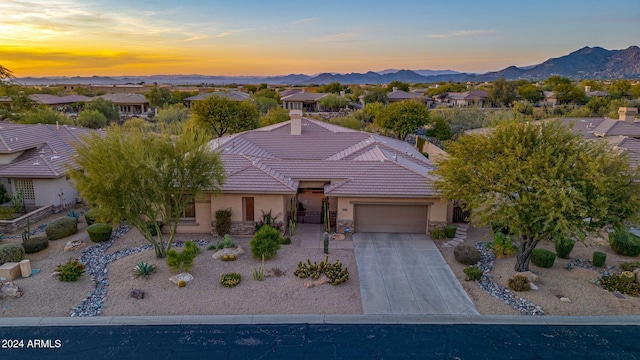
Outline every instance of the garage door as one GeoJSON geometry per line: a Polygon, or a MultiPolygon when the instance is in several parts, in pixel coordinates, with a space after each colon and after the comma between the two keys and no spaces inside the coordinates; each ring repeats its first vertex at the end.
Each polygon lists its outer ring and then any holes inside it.
{"type": "Polygon", "coordinates": [[[427,205],[387,205],[357,204],[355,207],[355,232],[377,232],[400,233],[426,233],[427,223],[427,205]]]}

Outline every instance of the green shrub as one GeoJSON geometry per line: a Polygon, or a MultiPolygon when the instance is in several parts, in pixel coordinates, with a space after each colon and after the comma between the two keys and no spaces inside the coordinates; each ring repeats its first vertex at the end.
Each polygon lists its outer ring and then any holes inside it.
{"type": "Polygon", "coordinates": [[[623,271],[620,275],[620,279],[621,281],[626,283],[630,283],[634,282],[635,278],[635,274],[634,276],[633,272],[627,271],[623,271]]]}
{"type": "Polygon", "coordinates": [[[595,251],[593,254],[592,262],[594,266],[599,267],[605,266],[604,265],[606,261],[606,254],[601,252],[595,251]]]}
{"type": "Polygon", "coordinates": [[[609,291],[617,291],[621,293],[636,297],[639,296],[640,290],[640,284],[634,283],[632,282],[630,283],[625,280],[621,279],[620,275],[614,275],[608,276],[603,276],[600,282],[603,288],[609,291]]]}
{"type": "Polygon", "coordinates": [[[342,262],[341,264],[337,258],[334,263],[330,263],[327,255],[323,261],[311,263],[310,259],[307,259],[307,263],[305,264],[301,261],[299,262],[298,267],[294,272],[294,276],[304,279],[305,278],[311,278],[317,280],[323,272],[329,279],[332,286],[337,285],[348,280],[349,276],[348,268],[342,268],[342,262]]]}
{"type": "Polygon", "coordinates": [[[218,236],[222,237],[230,233],[231,225],[231,220],[232,212],[230,208],[220,209],[215,212],[215,226],[216,232],[218,236]]]}
{"type": "Polygon", "coordinates": [[[640,261],[632,261],[628,262],[623,262],[621,265],[622,270],[625,271],[632,271],[632,273],[635,269],[640,268],[640,261]]]}
{"type": "Polygon", "coordinates": [[[79,259],[71,259],[65,264],[61,264],[57,265],[56,270],[58,273],[58,277],[60,281],[71,282],[75,282],[84,274],[85,270],[85,265],[80,262],[79,259]]]}
{"type": "Polygon", "coordinates": [[[90,209],[84,213],[84,217],[87,224],[89,226],[96,222],[96,214],[95,216],[96,210],[92,209],[90,209]]]}
{"type": "Polygon", "coordinates": [[[453,251],[455,259],[459,262],[466,265],[474,265],[480,261],[481,257],[481,252],[474,247],[476,246],[465,244],[461,244],[456,246],[453,251]]]}
{"type": "Polygon", "coordinates": [[[263,226],[256,232],[249,245],[251,250],[252,256],[255,258],[260,258],[264,255],[265,259],[269,259],[275,257],[280,247],[281,236],[280,231],[269,226],[263,226]]]}
{"type": "Polygon", "coordinates": [[[292,241],[290,237],[287,236],[287,237],[281,239],[281,244],[282,244],[286,245],[291,244],[292,241]]]}
{"type": "Polygon", "coordinates": [[[223,273],[222,275],[221,273],[221,284],[225,287],[233,287],[237,285],[241,282],[241,275],[237,273],[226,273],[228,274],[223,273]]]}
{"type": "Polygon", "coordinates": [[[261,267],[257,268],[256,267],[252,268],[252,274],[254,279],[258,281],[263,281],[264,279],[265,270],[264,259],[264,255],[262,258],[261,267]]]}
{"type": "Polygon", "coordinates": [[[87,227],[87,231],[91,240],[96,243],[104,242],[109,240],[111,236],[112,232],[112,226],[108,224],[100,223],[95,223],[87,227]]]}
{"type": "Polygon", "coordinates": [[[20,244],[14,243],[8,243],[0,245],[0,265],[4,264],[8,262],[18,262],[22,261],[24,257],[25,251],[24,247],[20,244]]]}
{"type": "Polygon", "coordinates": [[[444,229],[439,227],[434,227],[430,234],[432,238],[432,239],[437,240],[444,239],[446,238],[446,234],[444,229]]]}
{"type": "Polygon", "coordinates": [[[553,266],[555,259],[555,254],[549,250],[543,249],[533,249],[531,256],[531,263],[539,267],[544,268],[550,268],[553,266]]]}
{"type": "Polygon", "coordinates": [[[531,288],[528,280],[526,276],[520,275],[516,275],[512,278],[508,279],[508,286],[511,290],[520,292],[521,291],[527,291],[531,290],[531,288]]]}
{"type": "Polygon", "coordinates": [[[609,243],[612,249],[617,253],[622,255],[634,257],[640,255],[640,238],[631,233],[626,229],[619,229],[609,234],[609,243]]]}
{"type": "Polygon", "coordinates": [[[137,277],[146,277],[152,274],[156,271],[156,269],[155,265],[146,263],[147,262],[141,261],[135,265],[134,270],[134,275],[137,277]]]}
{"type": "Polygon", "coordinates": [[[466,267],[463,271],[467,277],[467,280],[474,281],[481,279],[483,272],[482,270],[475,266],[468,266],[470,267],[466,267]]]}
{"type": "Polygon", "coordinates": [[[221,241],[219,237],[218,236],[217,242],[216,244],[212,244],[207,247],[207,250],[220,250],[226,248],[235,248],[238,246],[237,245],[229,234],[225,234],[221,241]]]}
{"type": "Polygon", "coordinates": [[[49,242],[45,234],[29,237],[27,240],[23,241],[22,245],[24,248],[26,254],[36,253],[45,249],[49,247],[49,242]]]}
{"type": "Polygon", "coordinates": [[[448,238],[454,238],[457,230],[457,225],[453,224],[449,224],[444,228],[445,236],[448,238]]]}
{"type": "Polygon", "coordinates": [[[55,240],[67,237],[72,235],[77,232],[77,219],[70,217],[62,217],[52,222],[46,226],[45,231],[46,235],[49,240],[55,240]]]}
{"type": "Polygon", "coordinates": [[[571,252],[575,245],[575,240],[562,238],[554,238],[554,244],[557,257],[564,259],[568,259],[571,252]]]}
{"type": "Polygon", "coordinates": [[[491,249],[494,254],[499,258],[506,256],[514,255],[519,249],[514,245],[513,240],[510,236],[506,235],[501,232],[494,233],[494,234],[492,243],[487,244],[487,247],[491,249]]]}
{"type": "Polygon", "coordinates": [[[189,240],[185,242],[184,248],[181,252],[177,252],[174,248],[167,251],[167,264],[170,268],[173,273],[185,272],[189,272],[193,266],[193,262],[195,258],[201,251],[198,247],[194,242],[189,240]]]}

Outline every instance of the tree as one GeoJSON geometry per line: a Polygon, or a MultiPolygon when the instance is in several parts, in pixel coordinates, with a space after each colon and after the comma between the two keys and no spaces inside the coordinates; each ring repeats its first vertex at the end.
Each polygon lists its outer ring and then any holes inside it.
{"type": "Polygon", "coordinates": [[[345,86],[338,82],[333,82],[326,85],[320,87],[318,91],[321,93],[323,93],[340,94],[340,92],[345,90],[345,86]]]}
{"type": "Polygon", "coordinates": [[[394,88],[407,92],[409,92],[410,88],[409,84],[403,82],[398,80],[394,80],[389,83],[387,87],[387,91],[393,91],[394,88]]]}
{"type": "Polygon", "coordinates": [[[149,102],[150,106],[155,107],[161,107],[167,105],[173,104],[173,95],[168,89],[164,88],[156,87],[152,87],[145,97],[149,102]]]}
{"type": "Polygon", "coordinates": [[[120,121],[120,115],[118,107],[111,101],[100,98],[96,98],[90,102],[85,106],[84,110],[96,110],[103,114],[106,117],[108,124],[120,121]]]}
{"type": "Polygon", "coordinates": [[[347,99],[338,95],[332,94],[328,94],[318,100],[318,104],[326,111],[338,111],[339,109],[347,107],[348,103],[347,99]]]}
{"type": "Polygon", "coordinates": [[[279,104],[274,98],[261,96],[256,96],[258,97],[254,97],[255,103],[258,110],[261,115],[267,114],[266,113],[270,110],[279,107],[279,104]]]}
{"type": "Polygon", "coordinates": [[[78,125],[83,127],[95,129],[104,128],[107,124],[107,119],[103,114],[96,110],[83,110],[78,116],[77,121],[78,125]]]}
{"type": "Polygon", "coordinates": [[[411,100],[391,103],[384,109],[380,113],[374,120],[376,126],[393,131],[399,140],[404,140],[408,134],[412,133],[417,129],[429,123],[429,112],[425,105],[419,102],[411,100]]]}
{"type": "Polygon", "coordinates": [[[512,102],[516,100],[516,93],[515,84],[507,81],[505,78],[500,78],[492,83],[491,87],[487,91],[487,96],[488,100],[498,105],[505,106],[510,106],[512,102]]]}
{"type": "Polygon", "coordinates": [[[539,123],[505,122],[483,135],[464,135],[448,146],[448,157],[441,160],[433,174],[437,176],[436,185],[447,199],[460,200],[471,213],[471,221],[477,225],[504,224],[511,235],[518,238],[520,243],[515,266],[515,271],[528,271],[531,252],[541,240],[551,240],[555,235],[564,238],[581,237],[606,225],[621,226],[628,220],[635,221],[640,208],[638,173],[631,169],[627,158],[610,148],[606,142],[585,141],[580,134],[575,134],[558,122],[548,121],[539,123]]]}
{"type": "Polygon", "coordinates": [[[447,122],[440,116],[436,116],[433,120],[432,126],[425,133],[426,136],[435,138],[441,141],[451,140],[452,135],[451,128],[447,122]]]}
{"type": "Polygon", "coordinates": [[[191,114],[188,108],[181,104],[172,104],[174,105],[163,106],[158,112],[156,119],[159,123],[170,124],[180,122],[185,122],[190,118],[191,114]]]}
{"type": "Polygon", "coordinates": [[[364,97],[364,101],[365,105],[370,103],[377,102],[381,103],[385,105],[388,103],[388,95],[387,90],[381,87],[373,87],[375,88],[369,90],[365,95],[364,97]]]}
{"type": "Polygon", "coordinates": [[[535,104],[543,98],[543,94],[541,90],[533,84],[528,83],[521,85],[517,88],[517,93],[523,98],[533,104],[535,104]]]}
{"type": "Polygon", "coordinates": [[[583,89],[578,88],[569,83],[569,84],[562,83],[557,85],[552,89],[559,103],[574,103],[579,104],[584,102],[586,98],[586,95],[583,89]]]}
{"type": "Polygon", "coordinates": [[[178,224],[187,202],[194,199],[205,190],[215,192],[219,191],[224,181],[224,169],[218,154],[210,152],[206,145],[208,138],[196,132],[189,132],[177,137],[172,137],[166,134],[146,133],[134,128],[124,132],[118,125],[107,128],[104,136],[94,133],[75,146],[78,155],[76,159],[77,165],[84,171],[69,171],[82,197],[89,203],[95,204],[97,213],[99,219],[109,219],[114,222],[126,221],[129,225],[138,230],[154,247],[157,257],[165,257],[167,251],[171,248],[178,224]],[[165,240],[156,221],[166,224],[169,229],[169,238],[165,240]]]}
{"type": "Polygon", "coordinates": [[[5,80],[3,79],[10,80],[11,80],[15,78],[12,71],[7,68],[3,67],[5,66],[0,65],[0,80],[5,80]]]}
{"type": "Polygon", "coordinates": [[[251,101],[247,100],[240,102],[220,97],[214,95],[205,99],[193,102],[191,109],[195,122],[200,125],[209,127],[215,136],[220,137],[228,133],[236,133],[257,128],[259,124],[259,113],[255,104],[251,101]]]}
{"type": "Polygon", "coordinates": [[[620,99],[628,95],[631,88],[631,83],[627,80],[617,80],[611,84],[608,89],[609,94],[611,98],[616,99],[620,99]]]}
{"type": "Polygon", "coordinates": [[[38,107],[32,110],[29,110],[23,113],[18,120],[19,123],[28,124],[49,124],[72,125],[71,119],[65,115],[48,107],[38,107]]]}
{"type": "Polygon", "coordinates": [[[546,80],[545,84],[549,89],[553,89],[555,86],[560,85],[571,85],[571,80],[567,78],[559,76],[560,75],[553,75],[546,80]]]}
{"type": "Polygon", "coordinates": [[[275,108],[269,109],[267,113],[261,118],[261,126],[266,126],[279,123],[290,120],[289,112],[281,107],[277,107],[275,108]]]}

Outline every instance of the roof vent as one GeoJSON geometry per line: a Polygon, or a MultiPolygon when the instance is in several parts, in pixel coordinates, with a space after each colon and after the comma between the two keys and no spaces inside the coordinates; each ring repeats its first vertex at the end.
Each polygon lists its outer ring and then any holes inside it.
{"type": "Polygon", "coordinates": [[[302,121],[301,123],[302,115],[302,110],[292,110],[294,109],[290,110],[290,117],[291,121],[290,123],[291,131],[291,135],[301,135],[302,131],[302,121]]]}

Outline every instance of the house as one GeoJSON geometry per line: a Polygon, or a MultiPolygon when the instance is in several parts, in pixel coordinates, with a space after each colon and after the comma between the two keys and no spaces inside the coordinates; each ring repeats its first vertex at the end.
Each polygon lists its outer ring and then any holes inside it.
{"type": "Polygon", "coordinates": [[[32,125],[0,122],[0,182],[5,188],[9,197],[22,193],[24,206],[28,211],[51,205],[57,210],[74,205],[78,196],[78,191],[72,186],[65,163],[73,164],[73,158],[75,151],[72,144],[81,140],[82,135],[88,134],[93,130],[77,127],[38,124],[32,125]]]}
{"type": "Polygon", "coordinates": [[[29,98],[37,103],[49,106],[55,110],[69,109],[74,111],[78,111],[80,106],[81,105],[92,100],[92,98],[85,96],[79,95],[75,95],[59,96],[47,94],[34,94],[29,96],[29,98]]]}
{"type": "Polygon", "coordinates": [[[218,91],[206,93],[199,94],[194,96],[188,97],[183,100],[184,103],[187,108],[190,108],[193,102],[206,99],[212,96],[216,96],[240,102],[246,100],[250,100],[251,98],[250,94],[245,93],[235,90],[230,90],[228,91],[218,91]]]}
{"type": "Polygon", "coordinates": [[[220,195],[205,194],[197,198],[187,211],[192,216],[183,220],[178,228],[179,232],[210,232],[215,221],[215,211],[230,208],[232,212],[232,234],[252,234],[263,213],[270,212],[286,224],[297,208],[296,220],[306,223],[322,223],[326,215],[339,233],[353,232],[425,233],[433,227],[447,222],[449,204],[441,199],[433,184],[434,179],[430,174],[435,166],[408,143],[375,134],[358,131],[303,117],[301,110],[293,110],[289,121],[212,140],[209,145],[213,151],[219,151],[227,173],[227,179],[220,195]]]}
{"type": "Polygon", "coordinates": [[[318,101],[329,94],[323,93],[313,93],[304,91],[297,92],[287,96],[281,97],[282,107],[287,110],[303,110],[309,112],[315,112],[322,111],[322,107],[319,105],[318,101]]]}
{"type": "Polygon", "coordinates": [[[433,103],[433,99],[430,97],[422,95],[424,94],[406,92],[402,90],[398,90],[395,86],[392,91],[388,95],[388,103],[398,102],[407,100],[411,100],[418,101],[428,106],[433,103]]]}
{"type": "Polygon", "coordinates": [[[147,101],[144,95],[135,93],[113,93],[98,96],[93,98],[94,99],[101,98],[114,103],[118,108],[121,115],[130,116],[141,115],[146,114],[149,109],[149,101],[147,101]]]}
{"type": "Polygon", "coordinates": [[[446,101],[450,106],[454,106],[461,107],[468,106],[477,105],[481,107],[487,102],[487,90],[471,90],[464,92],[450,92],[446,93],[446,101]]]}

